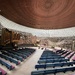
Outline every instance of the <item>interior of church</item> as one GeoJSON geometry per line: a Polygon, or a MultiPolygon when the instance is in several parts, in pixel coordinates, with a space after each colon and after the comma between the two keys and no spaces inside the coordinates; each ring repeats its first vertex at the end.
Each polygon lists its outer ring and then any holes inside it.
{"type": "Polygon", "coordinates": [[[0,75],[75,75],[75,0],[0,0],[0,75]]]}

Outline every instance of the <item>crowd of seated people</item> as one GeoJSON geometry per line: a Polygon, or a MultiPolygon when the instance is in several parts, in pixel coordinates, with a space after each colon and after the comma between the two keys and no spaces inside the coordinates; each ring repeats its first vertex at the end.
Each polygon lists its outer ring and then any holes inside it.
{"type": "Polygon", "coordinates": [[[29,48],[20,48],[22,49],[14,50],[0,50],[0,62],[1,66],[0,71],[0,75],[7,75],[8,73],[1,67],[4,66],[8,69],[11,70],[15,69],[15,67],[16,66],[12,65],[12,63],[16,65],[17,67],[20,63],[21,65],[21,61],[22,62],[26,59],[33,53],[35,52],[35,49],[29,48]]]}
{"type": "Polygon", "coordinates": [[[74,71],[75,70],[75,66],[73,65],[75,65],[75,61],[70,61],[70,59],[73,55],[74,57],[75,52],[74,52],[70,50],[71,51],[65,50],[58,50],[55,52],[49,50],[45,50],[41,56],[38,61],[38,63],[39,64],[35,65],[35,69],[37,70],[31,72],[31,75],[41,75],[54,74],[61,72],[65,72],[64,73],[68,71],[74,71]]]}

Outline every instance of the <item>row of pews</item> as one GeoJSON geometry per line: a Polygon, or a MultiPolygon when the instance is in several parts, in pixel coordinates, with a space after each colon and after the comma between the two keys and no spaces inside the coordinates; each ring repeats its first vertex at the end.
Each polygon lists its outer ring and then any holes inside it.
{"type": "MultiPolygon", "coordinates": [[[[14,50],[1,50],[0,53],[0,64],[1,66],[5,66],[7,69],[12,70],[16,68],[14,67],[16,66],[12,65],[12,63],[16,65],[17,66],[21,64],[21,62],[22,62],[26,59],[32,54],[35,52],[35,49],[27,48],[24,49],[23,47],[22,49],[14,50]]],[[[2,68],[0,68],[0,75],[7,75],[7,72],[2,68]]]]}
{"type": "Polygon", "coordinates": [[[68,50],[70,51],[66,50],[57,50],[56,52],[57,54],[67,58],[70,59],[71,59],[71,58],[75,53],[74,51],[68,50]]]}
{"type": "Polygon", "coordinates": [[[31,75],[41,75],[54,74],[55,75],[55,74],[60,72],[64,72],[64,73],[68,71],[74,71],[75,70],[75,66],[73,65],[75,65],[75,61],[70,61],[71,57],[74,56],[75,52],[66,50],[58,50],[55,52],[49,50],[45,50],[39,59],[37,63],[39,64],[35,65],[35,69],[37,70],[31,72],[31,75]]]}

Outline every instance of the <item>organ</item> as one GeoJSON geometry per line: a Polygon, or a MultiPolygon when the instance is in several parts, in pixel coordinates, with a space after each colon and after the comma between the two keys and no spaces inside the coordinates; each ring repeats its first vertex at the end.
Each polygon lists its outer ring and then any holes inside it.
{"type": "Polygon", "coordinates": [[[20,34],[13,31],[11,31],[5,28],[4,28],[0,31],[2,32],[0,38],[1,42],[0,40],[0,45],[4,46],[8,44],[12,43],[16,42],[14,43],[18,43],[18,42],[20,38],[20,34]]]}

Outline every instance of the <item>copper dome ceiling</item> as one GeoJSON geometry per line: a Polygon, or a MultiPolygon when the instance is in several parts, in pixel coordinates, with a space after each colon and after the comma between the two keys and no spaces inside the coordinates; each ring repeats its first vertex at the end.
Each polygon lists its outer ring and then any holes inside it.
{"type": "Polygon", "coordinates": [[[9,19],[19,24],[29,27],[43,29],[58,29],[71,27],[75,27],[75,0],[0,0],[0,14],[9,19]]]}

